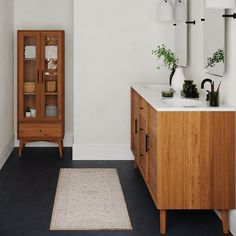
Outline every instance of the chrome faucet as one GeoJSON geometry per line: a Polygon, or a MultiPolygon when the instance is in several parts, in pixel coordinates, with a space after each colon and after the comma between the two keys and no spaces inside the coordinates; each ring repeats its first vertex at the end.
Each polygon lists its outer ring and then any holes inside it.
{"type": "MultiPolygon", "coordinates": [[[[212,80],[208,78],[204,79],[201,83],[201,89],[204,89],[205,83],[208,82],[211,84],[212,84],[212,80]]],[[[209,101],[209,92],[207,89],[207,96],[206,101],[209,101]]]]}

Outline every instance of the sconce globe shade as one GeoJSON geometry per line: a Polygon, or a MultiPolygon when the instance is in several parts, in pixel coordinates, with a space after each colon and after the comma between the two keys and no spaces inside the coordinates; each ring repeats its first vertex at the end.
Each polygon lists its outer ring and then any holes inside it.
{"type": "Polygon", "coordinates": [[[187,21],[187,7],[185,3],[185,1],[182,1],[176,0],[175,5],[175,21],[178,22],[183,22],[187,21]]]}
{"type": "Polygon", "coordinates": [[[174,20],[174,8],[171,1],[169,0],[160,0],[159,4],[158,5],[158,17],[159,21],[164,22],[170,22],[174,20]]]}
{"type": "Polygon", "coordinates": [[[230,9],[235,7],[235,0],[205,0],[205,4],[206,8],[221,9],[230,9]]]}

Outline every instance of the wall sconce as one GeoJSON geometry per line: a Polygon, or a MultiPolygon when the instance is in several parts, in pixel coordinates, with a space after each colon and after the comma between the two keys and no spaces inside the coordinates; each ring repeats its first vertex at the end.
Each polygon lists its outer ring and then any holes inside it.
{"type": "MultiPolygon", "coordinates": [[[[206,0],[206,8],[219,9],[231,9],[235,7],[235,0],[206,0]]],[[[224,14],[223,17],[233,17],[231,18],[236,19],[236,13],[232,14],[224,14]]]]}
{"type": "Polygon", "coordinates": [[[175,3],[175,21],[178,22],[183,22],[187,21],[187,6],[185,2],[186,1],[180,0],[176,0],[175,3]]]}
{"type": "Polygon", "coordinates": [[[172,4],[171,0],[160,0],[158,6],[158,17],[161,22],[170,22],[174,20],[174,8],[172,4]]]}

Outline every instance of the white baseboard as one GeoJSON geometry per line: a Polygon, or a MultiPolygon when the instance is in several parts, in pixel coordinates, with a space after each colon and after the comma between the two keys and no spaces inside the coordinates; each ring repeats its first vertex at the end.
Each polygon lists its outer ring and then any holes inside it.
{"type": "Polygon", "coordinates": [[[73,147],[73,160],[133,160],[134,158],[130,149],[130,145],[115,145],[117,144],[111,145],[102,145],[78,144],[74,144],[73,147]]]}
{"type": "Polygon", "coordinates": [[[8,144],[2,149],[4,150],[1,150],[0,155],[0,171],[1,169],[7,160],[12,151],[13,151],[14,147],[14,138],[15,140],[14,135],[10,140],[8,144]]]}
{"type": "MultiPolygon", "coordinates": [[[[28,144],[25,146],[30,147],[56,147],[59,145],[48,142],[33,142],[28,144]]],[[[73,145],[73,132],[67,132],[65,133],[64,142],[64,147],[72,147],[73,145]]],[[[15,142],[15,146],[18,147],[19,147],[19,140],[16,139],[15,142]]]]}

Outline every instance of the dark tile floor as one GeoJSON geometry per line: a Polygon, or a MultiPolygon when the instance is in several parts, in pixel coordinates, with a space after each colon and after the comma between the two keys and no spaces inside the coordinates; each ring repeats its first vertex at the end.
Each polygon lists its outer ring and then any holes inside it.
{"type": "MultiPolygon", "coordinates": [[[[17,156],[17,149],[14,150],[7,162],[0,172],[0,236],[82,236],[159,236],[159,215],[150,196],[143,180],[138,170],[133,169],[133,161],[71,161],[72,152],[71,148],[65,148],[63,161],[58,159],[58,153],[56,148],[27,148],[24,152],[23,159],[19,160],[17,156]],[[86,167],[98,168],[102,167],[117,168],[127,204],[128,209],[133,227],[133,231],[49,231],[49,227],[58,175],[60,168],[84,168],[86,167]]],[[[167,217],[167,236],[218,236],[223,235],[220,221],[213,211],[169,211],[167,217]]]]}

